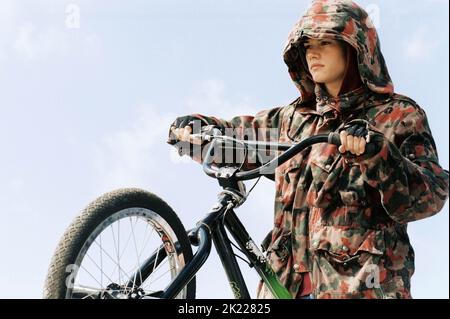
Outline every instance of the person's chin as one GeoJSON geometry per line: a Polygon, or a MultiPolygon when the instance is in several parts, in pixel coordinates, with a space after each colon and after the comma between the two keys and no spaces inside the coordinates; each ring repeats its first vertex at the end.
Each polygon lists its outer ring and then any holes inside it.
{"type": "Polygon", "coordinates": [[[313,77],[314,82],[317,84],[323,84],[326,82],[324,81],[323,81],[322,77],[313,77]]]}
{"type": "Polygon", "coordinates": [[[316,73],[312,75],[312,77],[316,83],[324,83],[324,79],[325,80],[323,75],[319,73],[316,73]]]}

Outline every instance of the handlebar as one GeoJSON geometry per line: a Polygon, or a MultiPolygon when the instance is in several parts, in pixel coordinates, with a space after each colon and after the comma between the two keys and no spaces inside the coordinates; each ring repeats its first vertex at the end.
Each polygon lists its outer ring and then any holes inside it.
{"type": "MultiPolygon", "coordinates": [[[[298,143],[292,144],[265,142],[261,142],[238,140],[229,137],[218,135],[221,134],[220,130],[213,129],[213,135],[204,135],[203,138],[212,142],[208,149],[206,157],[203,162],[203,171],[209,176],[217,178],[219,170],[212,167],[214,149],[217,139],[226,139],[252,146],[265,147],[270,147],[275,148],[280,151],[285,151],[280,155],[267,163],[257,168],[248,171],[236,172],[235,175],[235,179],[239,181],[249,180],[260,177],[261,175],[273,173],[273,168],[280,166],[311,145],[319,143],[326,143],[333,144],[337,146],[341,145],[339,133],[333,132],[326,134],[317,135],[306,138],[298,143]]],[[[371,143],[367,144],[365,153],[373,153],[376,149],[376,145],[371,143]]],[[[228,178],[232,176],[224,176],[228,178]]]]}

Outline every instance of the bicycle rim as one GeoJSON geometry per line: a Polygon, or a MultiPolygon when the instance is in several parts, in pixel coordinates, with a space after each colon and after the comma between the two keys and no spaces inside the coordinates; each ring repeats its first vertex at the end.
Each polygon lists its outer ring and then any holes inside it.
{"type": "MultiPolygon", "coordinates": [[[[99,298],[110,297],[123,298],[148,296],[164,289],[186,264],[176,234],[170,225],[158,214],[147,208],[136,207],[124,209],[113,214],[98,225],[85,241],[73,265],[69,265],[71,274],[68,278],[66,298],[73,298],[80,295],[79,291],[83,291],[83,298],[99,298]],[[142,278],[142,274],[138,271],[146,259],[153,254],[158,257],[158,248],[163,245],[166,256],[160,264],[155,264],[148,278],[142,278]],[[142,283],[138,285],[127,285],[127,283],[136,282],[138,278],[142,283]]],[[[187,286],[176,297],[182,299],[186,298],[187,286]]]]}

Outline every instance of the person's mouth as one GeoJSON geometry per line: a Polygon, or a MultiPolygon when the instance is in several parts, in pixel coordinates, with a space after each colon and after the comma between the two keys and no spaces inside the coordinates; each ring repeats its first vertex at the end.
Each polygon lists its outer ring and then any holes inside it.
{"type": "Polygon", "coordinates": [[[316,68],[324,67],[324,65],[316,63],[312,65],[311,66],[311,70],[315,69],[316,68]]]}

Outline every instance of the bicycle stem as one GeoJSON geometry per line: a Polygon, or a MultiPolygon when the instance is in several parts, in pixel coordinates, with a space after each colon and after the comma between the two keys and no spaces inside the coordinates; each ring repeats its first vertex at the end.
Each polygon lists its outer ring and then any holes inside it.
{"type": "MultiPolygon", "coordinates": [[[[268,147],[275,148],[279,150],[286,150],[282,154],[263,165],[257,168],[248,171],[240,172],[236,170],[233,176],[225,176],[228,178],[234,177],[235,181],[239,181],[250,180],[268,174],[273,174],[277,167],[283,164],[308,147],[318,143],[327,143],[339,146],[341,145],[340,134],[337,132],[332,132],[328,134],[322,134],[309,137],[295,144],[290,145],[283,143],[264,142],[252,141],[240,141],[232,138],[226,137],[227,140],[239,142],[245,145],[249,145],[253,147],[268,147]]],[[[203,162],[203,170],[209,177],[218,178],[220,173],[220,169],[212,169],[214,148],[216,144],[216,139],[222,137],[218,136],[216,138],[212,138],[212,142],[207,151],[207,155],[203,162]]],[[[369,154],[377,152],[377,144],[371,143],[366,145],[365,153],[369,154]]]]}
{"type": "MultiPolygon", "coordinates": [[[[306,148],[314,144],[323,142],[336,143],[341,141],[335,138],[337,133],[332,133],[328,135],[324,134],[310,137],[296,144],[291,145],[284,153],[258,168],[244,172],[235,172],[234,177],[238,180],[248,180],[256,178],[262,175],[273,173],[276,167],[284,163],[306,148]]],[[[207,151],[207,155],[203,162],[203,169],[207,175],[216,178],[218,177],[218,170],[211,167],[213,160],[214,148],[216,144],[214,139],[207,151]]],[[[279,147],[280,149],[284,149],[289,146],[285,144],[270,143],[266,142],[261,143],[257,142],[252,142],[252,145],[260,145],[265,146],[269,145],[272,147],[279,147]]]]}

